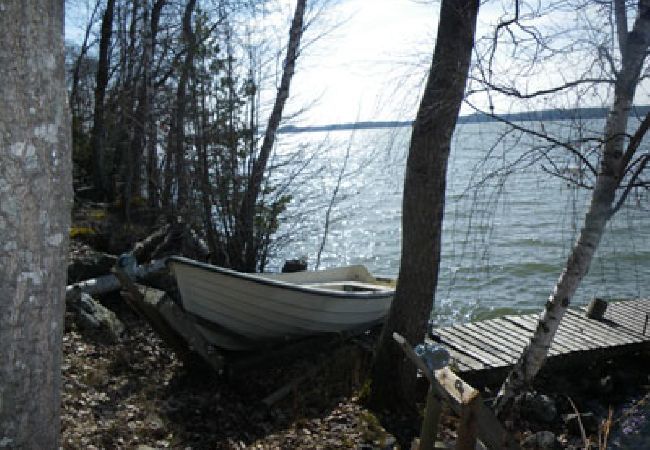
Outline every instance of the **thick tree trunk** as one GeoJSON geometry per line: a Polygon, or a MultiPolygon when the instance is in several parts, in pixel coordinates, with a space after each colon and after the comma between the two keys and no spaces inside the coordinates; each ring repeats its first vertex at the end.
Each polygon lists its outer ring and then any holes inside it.
{"type": "Polygon", "coordinates": [[[256,206],[261,190],[264,175],[282,117],[285,104],[289,96],[291,81],[294,74],[302,35],[306,0],[297,0],[293,18],[289,33],[289,41],[287,47],[287,52],[280,83],[259,154],[253,164],[247,187],[240,209],[235,238],[236,255],[231,255],[233,264],[237,269],[251,272],[255,271],[258,251],[258,246],[255,242],[255,232],[254,227],[256,206]]]}
{"type": "Polygon", "coordinates": [[[628,120],[640,74],[650,42],[650,0],[640,0],[637,18],[632,30],[625,38],[622,65],[615,84],[614,103],[608,116],[603,135],[604,148],[598,175],[589,207],[584,219],[584,225],[566,263],[565,267],[558,280],[540,317],[536,331],[503,385],[496,400],[497,413],[502,413],[516,395],[528,386],[543,365],[556,332],[573,296],[581,281],[587,273],[594,254],[599,244],[607,222],[613,213],[614,201],[629,159],[624,151],[628,120]]]}
{"type": "Polygon", "coordinates": [[[72,198],[71,167],[71,132],[64,72],[63,19],[63,1],[5,0],[1,4],[0,23],[0,115],[0,149],[2,156],[0,167],[0,268],[0,290],[2,297],[0,304],[0,448],[49,449],[59,448],[61,368],[66,260],[72,198]]]}
{"type": "Polygon", "coordinates": [[[403,198],[401,263],[396,293],[388,319],[383,329],[373,368],[371,402],[374,407],[382,407],[401,403],[405,400],[412,406],[416,376],[415,367],[404,358],[402,351],[392,339],[393,332],[398,332],[410,342],[419,342],[423,340],[434,299],[439,267],[442,223],[444,208],[447,163],[451,142],[464,92],[470,63],[479,4],[478,0],[442,0],[437,39],[430,72],[413,128],[407,164],[403,198]]]}
{"type": "Polygon", "coordinates": [[[110,184],[106,170],[107,165],[105,143],[106,145],[106,129],[104,121],[104,101],[109,78],[110,61],[109,60],[109,52],[112,35],[113,20],[115,0],[107,0],[106,8],[103,15],[102,19],[97,72],[96,77],[95,96],[93,126],[91,133],[91,143],[93,155],[93,179],[97,193],[103,197],[107,195],[110,190],[110,184]]]}

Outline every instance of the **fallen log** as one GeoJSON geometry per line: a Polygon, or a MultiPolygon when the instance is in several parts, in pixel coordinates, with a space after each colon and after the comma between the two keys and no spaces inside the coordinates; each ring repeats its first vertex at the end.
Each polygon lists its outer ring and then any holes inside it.
{"type": "MultiPolygon", "coordinates": [[[[66,288],[66,302],[74,301],[79,298],[82,293],[86,293],[92,296],[103,295],[113,292],[119,291],[121,284],[115,274],[110,274],[68,285],[66,288]]],[[[125,271],[136,280],[144,284],[149,284],[150,280],[166,272],[165,259],[153,261],[149,264],[138,266],[125,271]]]]}
{"type": "Polygon", "coordinates": [[[224,358],[203,336],[194,323],[174,301],[165,292],[149,288],[140,289],[125,271],[117,267],[114,272],[123,289],[123,296],[131,308],[150,324],[154,330],[178,356],[183,361],[191,364],[194,353],[201,357],[204,361],[218,373],[223,372],[224,358]]]}
{"type": "Polygon", "coordinates": [[[138,261],[142,262],[150,260],[157,247],[163,242],[169,232],[170,226],[169,224],[163,226],[147,237],[134,245],[132,253],[138,261]]]}

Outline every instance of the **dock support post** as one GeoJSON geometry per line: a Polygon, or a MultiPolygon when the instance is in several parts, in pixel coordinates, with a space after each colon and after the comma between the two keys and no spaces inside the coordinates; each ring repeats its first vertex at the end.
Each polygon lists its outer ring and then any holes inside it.
{"type": "Polygon", "coordinates": [[[587,318],[598,320],[602,320],[606,311],[608,304],[606,301],[600,298],[593,298],[589,304],[587,308],[586,314],[587,318]]]}
{"type": "Polygon", "coordinates": [[[457,435],[456,450],[475,450],[478,436],[478,414],[481,398],[477,391],[467,399],[463,399],[461,406],[460,420],[457,435]]]}
{"type": "Polygon", "coordinates": [[[428,390],[424,415],[423,421],[421,426],[419,450],[434,450],[435,442],[438,432],[438,428],[442,405],[436,395],[434,386],[430,385],[428,390]]]}

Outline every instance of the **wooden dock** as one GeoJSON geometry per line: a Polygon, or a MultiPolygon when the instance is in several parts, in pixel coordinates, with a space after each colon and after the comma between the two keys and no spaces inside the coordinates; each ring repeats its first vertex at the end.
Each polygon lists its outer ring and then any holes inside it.
{"type": "MultiPolygon", "coordinates": [[[[609,302],[603,319],[599,320],[587,318],[584,309],[569,309],[564,316],[549,352],[549,363],[562,361],[612,357],[642,349],[650,344],[650,299],[609,302]]],[[[528,344],[537,325],[538,314],[509,315],[498,318],[434,329],[431,338],[448,349],[452,358],[452,364],[463,378],[487,381],[493,377],[503,377],[507,371],[516,361],[524,347],[528,344]]]]}

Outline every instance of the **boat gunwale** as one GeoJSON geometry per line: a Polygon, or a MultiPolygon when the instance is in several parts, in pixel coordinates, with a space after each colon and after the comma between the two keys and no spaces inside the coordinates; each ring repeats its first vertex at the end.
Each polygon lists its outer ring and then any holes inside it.
{"type": "Polygon", "coordinates": [[[212,272],[233,277],[254,283],[282,289],[287,289],[313,295],[329,297],[334,297],[338,299],[352,299],[361,300],[384,299],[395,296],[395,289],[387,289],[380,291],[339,291],[320,288],[316,288],[283,281],[265,278],[256,274],[245,273],[222,267],[204,263],[180,256],[172,256],[166,259],[165,265],[169,266],[173,263],[183,264],[192,267],[206,270],[212,272]]]}

